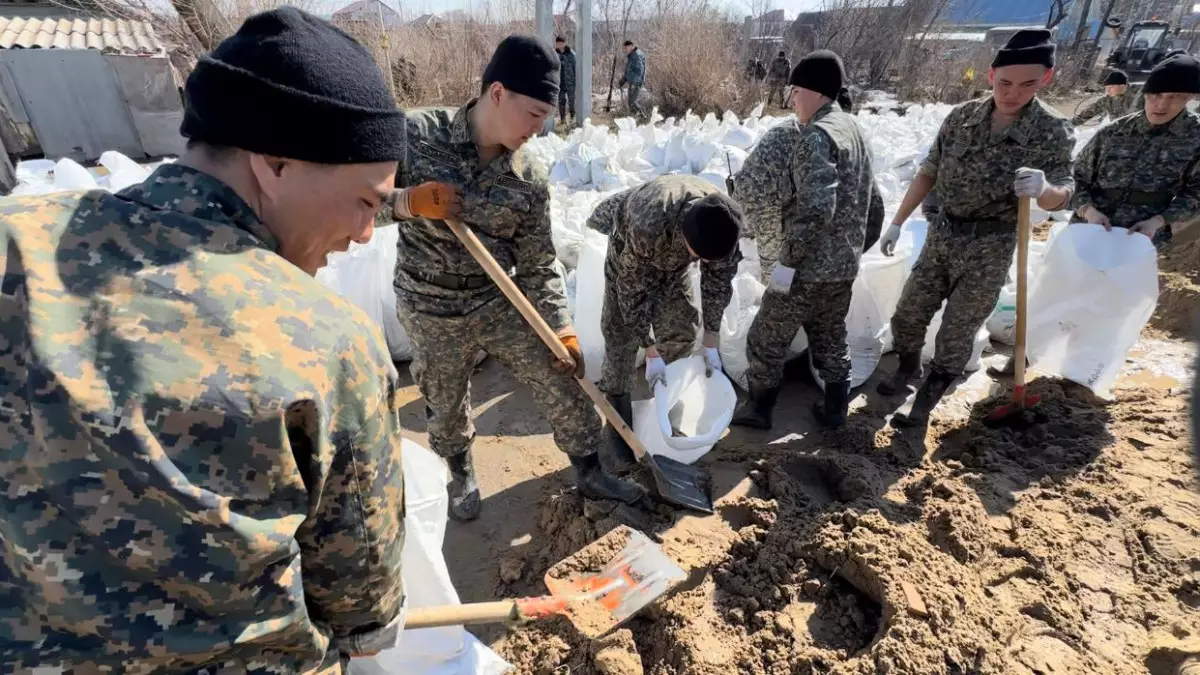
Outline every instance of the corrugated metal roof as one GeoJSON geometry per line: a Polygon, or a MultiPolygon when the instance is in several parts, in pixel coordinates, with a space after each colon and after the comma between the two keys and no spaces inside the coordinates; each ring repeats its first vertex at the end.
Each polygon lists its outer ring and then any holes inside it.
{"type": "Polygon", "coordinates": [[[18,17],[12,18],[0,17],[0,49],[93,49],[110,53],[145,55],[165,55],[165,49],[148,22],[119,19],[26,18],[18,17]]]}

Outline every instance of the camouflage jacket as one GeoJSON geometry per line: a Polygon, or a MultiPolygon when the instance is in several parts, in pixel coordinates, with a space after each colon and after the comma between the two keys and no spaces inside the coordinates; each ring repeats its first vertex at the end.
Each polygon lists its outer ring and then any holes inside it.
{"type": "Polygon", "coordinates": [[[928,155],[918,171],[933,178],[944,218],[957,222],[1011,222],[1015,237],[1018,199],[1013,189],[1017,168],[1028,167],[1043,170],[1048,184],[1074,189],[1071,156],[1074,146],[1073,130],[1067,119],[1037,99],[1033,100],[1017,119],[993,138],[991,131],[991,116],[994,106],[990,97],[965,102],[954,108],[944,120],[928,155]]]}
{"type": "Polygon", "coordinates": [[[1089,204],[1108,217],[1113,226],[1127,227],[1160,214],[1169,225],[1187,222],[1200,215],[1200,171],[1196,168],[1200,157],[1200,116],[1185,109],[1171,122],[1158,126],[1150,125],[1144,113],[1125,117],[1099,131],[1085,146],[1076,160],[1074,174],[1078,188],[1071,201],[1071,207],[1077,210],[1089,204]]]}
{"type": "MultiPolygon", "coordinates": [[[[556,254],[552,243],[548,170],[527,152],[505,153],[486,166],[481,166],[467,117],[474,100],[458,110],[443,108],[418,109],[407,112],[407,157],[397,173],[397,187],[414,186],[427,181],[439,181],[457,186],[462,192],[461,220],[472,228],[503,269],[515,270],[514,280],[555,331],[570,324],[563,279],[555,267],[556,254]]],[[[486,273],[443,222],[416,218],[400,222],[395,284],[399,300],[409,303],[416,312],[441,316],[463,316],[502,296],[493,283],[469,290],[451,290],[414,277],[405,267],[421,269],[424,273],[476,278],[486,273]]]]}
{"type": "Polygon", "coordinates": [[[635,47],[627,56],[624,79],[627,84],[634,85],[640,85],[644,84],[645,77],[646,63],[645,55],[640,48],[635,47]]]}
{"type": "MultiPolygon", "coordinates": [[[[643,348],[652,345],[650,337],[652,301],[656,290],[685,274],[693,261],[682,232],[683,218],[692,202],[720,191],[706,180],[688,175],[667,175],[611,196],[599,204],[588,221],[588,227],[611,236],[606,261],[606,281],[614,284],[624,320],[632,327],[643,348]]],[[[738,248],[730,256],[720,261],[700,261],[702,322],[704,331],[714,333],[720,330],[722,316],[732,296],[732,282],[742,257],[738,248]]]]}
{"type": "Polygon", "coordinates": [[[770,130],[755,147],[735,179],[736,194],[746,212],[750,230],[768,241],[779,238],[778,261],[796,270],[795,279],[810,282],[850,281],[856,277],[866,238],[870,211],[882,214],[882,198],[874,183],[869,150],[853,117],[832,102],[818,111],[806,126],[792,120],[770,130]]]}
{"type": "Polygon", "coordinates": [[[560,91],[565,91],[572,95],[574,94],[576,83],[576,53],[568,46],[558,55],[560,62],[560,91]]]}
{"type": "Polygon", "coordinates": [[[339,654],[376,650],[394,640],[403,594],[400,572],[405,508],[395,374],[383,337],[364,313],[276,254],[276,240],[242,199],[220,181],[180,165],[167,165],[119,195],[96,191],[0,200],[0,233],[6,250],[0,309],[0,415],[5,440],[0,446],[0,658],[4,672],[123,672],[291,673],[339,667],[339,654]]]}
{"type": "Polygon", "coordinates": [[[1071,119],[1072,124],[1081,124],[1099,116],[1110,118],[1114,120],[1133,112],[1133,106],[1138,97],[1133,91],[1127,88],[1125,92],[1117,96],[1103,96],[1087,105],[1071,119]]]}
{"type": "Polygon", "coordinates": [[[783,82],[789,79],[792,68],[790,60],[786,57],[777,57],[771,61],[769,76],[773,82],[783,82]]]}

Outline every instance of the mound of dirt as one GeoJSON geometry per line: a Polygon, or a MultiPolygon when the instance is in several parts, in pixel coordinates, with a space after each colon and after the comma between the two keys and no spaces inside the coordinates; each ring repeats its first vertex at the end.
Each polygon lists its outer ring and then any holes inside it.
{"type": "MultiPolygon", "coordinates": [[[[1003,673],[1007,675],[1123,673],[1169,674],[1177,661],[1163,644],[1191,643],[1200,637],[1200,493],[1189,453],[1186,401],[1149,390],[1126,390],[1107,405],[1074,385],[1038,379],[1033,385],[1048,421],[1022,429],[989,429],[981,418],[999,399],[980,402],[965,421],[935,423],[924,441],[851,424],[848,431],[760,449],[759,459],[747,465],[745,483],[718,500],[716,516],[698,517],[664,508],[648,511],[588,503],[572,492],[551,495],[542,504],[542,550],[531,552],[522,568],[542,571],[618,523],[636,521],[690,576],[672,593],[596,643],[583,638],[564,619],[522,627],[493,645],[523,673],[587,675],[722,675],[1003,673]]],[[[502,590],[514,593],[544,592],[531,572],[502,590]]]]}
{"type": "Polygon", "coordinates": [[[1157,333],[1184,340],[1195,339],[1197,323],[1200,318],[1200,238],[1183,244],[1171,246],[1159,257],[1160,293],[1156,310],[1149,323],[1149,328],[1157,333]]]}

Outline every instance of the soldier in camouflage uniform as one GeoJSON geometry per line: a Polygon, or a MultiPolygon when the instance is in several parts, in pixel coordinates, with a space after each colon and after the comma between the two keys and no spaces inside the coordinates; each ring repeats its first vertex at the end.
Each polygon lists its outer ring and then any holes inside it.
{"type": "MultiPolygon", "coordinates": [[[[600,387],[628,424],[632,424],[631,393],[635,358],[639,347],[646,349],[646,378],[651,387],[666,380],[666,363],[691,355],[697,332],[697,314],[690,297],[689,271],[694,261],[700,264],[704,359],[709,374],[722,368],[717,344],[722,316],[732,296],[732,282],[742,257],[738,245],[743,217],[739,206],[706,180],[689,175],[668,175],[614,195],[600,203],[589,220],[588,226],[610,237],[605,266],[605,291],[601,326],[605,341],[605,357],[600,387]]],[[[635,461],[631,450],[610,425],[608,429],[609,444],[619,462],[626,464],[635,461]]]]}
{"type": "Polygon", "coordinates": [[[644,112],[638,103],[639,96],[645,82],[646,61],[644,53],[631,41],[626,40],[623,46],[627,55],[625,72],[619,83],[620,87],[628,86],[627,93],[628,112],[632,115],[641,116],[644,112]]]}
{"type": "Polygon", "coordinates": [[[117,195],[99,190],[0,200],[0,236],[6,256],[0,312],[4,348],[0,366],[0,487],[0,669],[6,673],[339,673],[350,656],[362,656],[393,644],[404,622],[401,556],[405,507],[396,393],[399,384],[381,333],[364,313],[311,278],[328,253],[371,238],[373,215],[388,196],[402,145],[403,118],[369,52],[328,23],[290,7],[255,16],[199,63],[186,81],[185,156],[117,195]]]}
{"type": "Polygon", "coordinates": [[[552,242],[547,169],[521,148],[554,110],[560,76],[558,59],[549,46],[534,37],[510,36],[499,45],[483,76],[483,95],[458,109],[423,109],[408,111],[407,155],[399,170],[394,210],[401,223],[395,281],[401,321],[413,343],[412,374],[425,400],[431,449],[447,459],[454,480],[451,486],[452,516],[465,520],[477,518],[481,504],[471,456],[475,430],[471,420],[469,385],[476,354],[482,350],[498,360],[517,380],[529,387],[551,425],[556,442],[575,466],[579,490],[587,497],[634,503],[643,495],[638,487],[604,472],[597,459],[602,425],[593,405],[572,377],[572,369],[582,376],[583,358],[570,319],[552,242]],[[504,270],[514,270],[514,279],[574,357],[574,364],[554,363],[548,349],[442,221],[455,212],[448,185],[461,193],[460,218],[474,230],[504,270]]]}
{"type": "Polygon", "coordinates": [[[928,235],[892,320],[893,340],[901,365],[878,389],[884,396],[899,393],[921,372],[921,352],[929,321],[946,300],[931,371],[916,395],[894,415],[893,424],[905,426],[923,425],[950,385],[963,373],[972,351],[975,334],[993,310],[1016,247],[1017,202],[1020,197],[1034,198],[1043,210],[1058,210],[1066,204],[1075,183],[1071,175],[1072,129],[1068,121],[1035,97],[1037,91],[1051,81],[1055,49],[1046,30],[1020,30],[997,55],[988,76],[994,95],[957,106],[944,121],[934,143],[881,242],[882,252],[891,256],[902,224],[934,188],[943,207],[935,222],[930,223],[928,235]]]}
{"type": "Polygon", "coordinates": [[[809,338],[811,356],[825,383],[825,398],[816,407],[817,420],[833,428],[845,423],[849,403],[850,363],[845,322],[851,298],[851,290],[866,243],[869,211],[875,201],[881,214],[883,208],[874,185],[869,150],[853,117],[834,104],[843,90],[844,71],[838,55],[820,50],[801,59],[791,74],[792,100],[798,119],[770,130],[756,147],[735,180],[737,194],[757,232],[767,235],[766,256],[774,259],[766,294],[748,335],[749,396],[736,413],[733,424],[769,429],[788,347],[803,326],[809,338]]]}
{"type": "Polygon", "coordinates": [[[559,36],[555,42],[555,49],[559,56],[560,62],[560,87],[558,101],[560,122],[566,123],[568,114],[573,121],[575,117],[576,75],[576,55],[563,37],[559,36]]]}
{"type": "Polygon", "coordinates": [[[1086,106],[1073,117],[1071,123],[1077,125],[1082,124],[1098,116],[1110,118],[1114,120],[1133,112],[1133,105],[1136,95],[1128,89],[1128,76],[1122,71],[1113,69],[1107,76],[1104,83],[1105,95],[1086,106]]]}

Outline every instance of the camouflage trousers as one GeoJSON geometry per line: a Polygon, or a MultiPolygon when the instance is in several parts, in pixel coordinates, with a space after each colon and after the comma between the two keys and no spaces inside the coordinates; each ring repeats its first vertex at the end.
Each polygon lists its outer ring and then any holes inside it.
{"type": "Polygon", "coordinates": [[[749,385],[756,388],[773,388],[779,386],[789,347],[801,326],[806,330],[811,358],[825,383],[849,380],[851,366],[845,321],[851,303],[853,281],[825,282],[808,282],[794,281],[787,293],[768,288],[763,297],[762,305],[749,330],[747,345],[749,385]]]}
{"type": "Polygon", "coordinates": [[[944,221],[930,224],[930,232],[904,289],[891,323],[895,350],[901,353],[916,353],[922,350],[929,323],[946,300],[946,307],[936,339],[933,370],[950,375],[961,375],[971,356],[975,335],[993,311],[1006,278],[1016,243],[1015,235],[1010,233],[979,235],[950,233],[944,221]]]}
{"type": "MultiPolygon", "coordinates": [[[[668,363],[691,354],[696,339],[698,327],[698,314],[692,303],[690,278],[685,271],[677,280],[666,285],[655,297],[651,315],[652,333],[661,356],[668,363]]],[[[632,393],[636,367],[635,362],[641,336],[635,335],[621,313],[618,298],[620,290],[611,279],[607,279],[601,321],[602,334],[605,340],[605,355],[599,388],[606,393],[615,395],[632,393]]]]}
{"type": "Polygon", "coordinates": [[[563,374],[553,370],[551,353],[520,315],[505,299],[499,298],[464,316],[443,317],[416,312],[402,299],[398,304],[398,316],[412,342],[413,354],[411,373],[425,401],[427,429],[432,450],[443,458],[457,455],[469,450],[476,435],[470,408],[470,379],[478,352],[482,350],[502,364],[522,385],[527,386],[550,424],[557,447],[568,455],[583,456],[598,452],[602,423],[592,403],[570,374],[563,374]]]}

